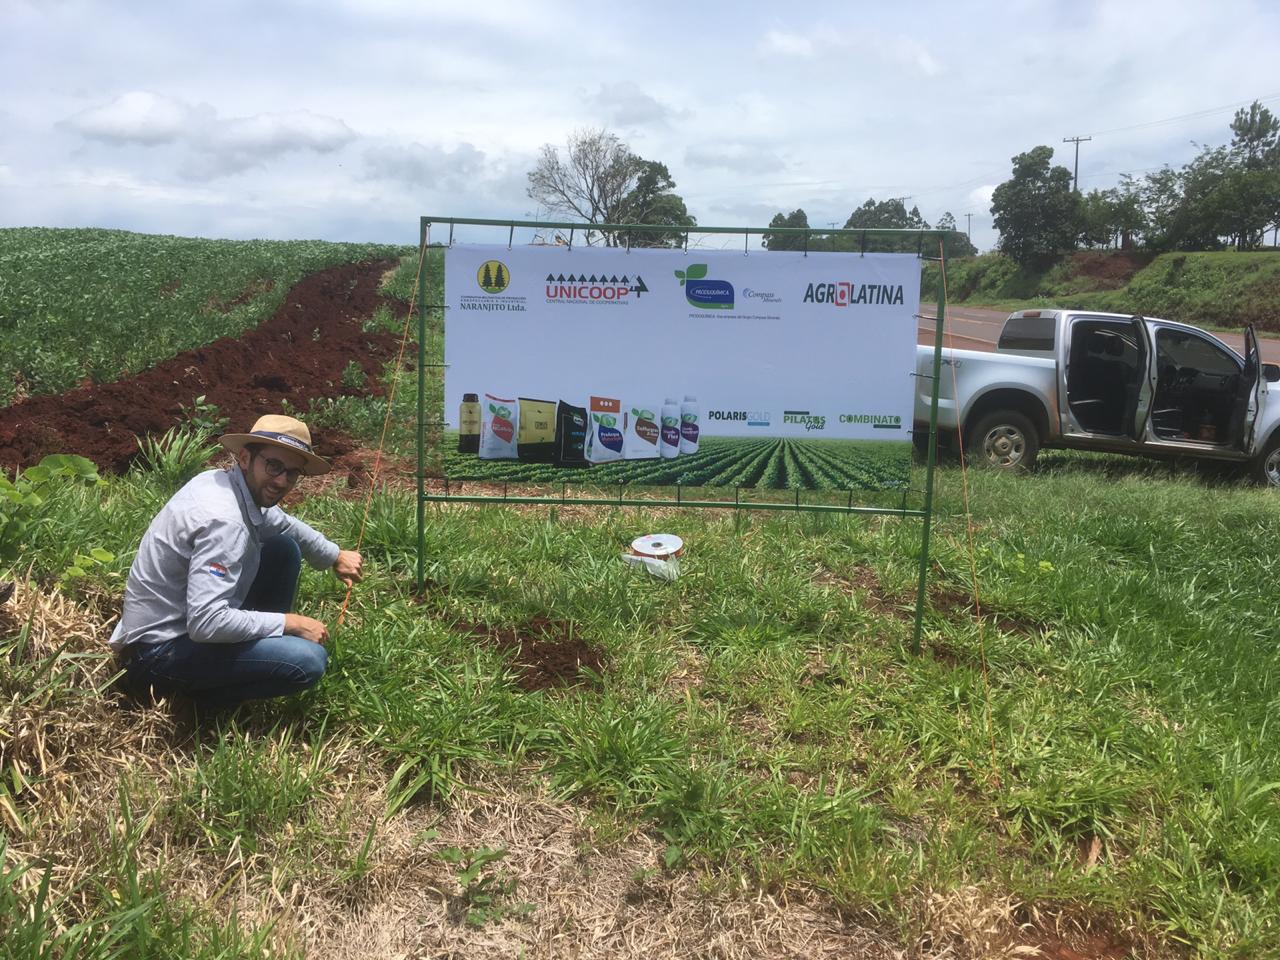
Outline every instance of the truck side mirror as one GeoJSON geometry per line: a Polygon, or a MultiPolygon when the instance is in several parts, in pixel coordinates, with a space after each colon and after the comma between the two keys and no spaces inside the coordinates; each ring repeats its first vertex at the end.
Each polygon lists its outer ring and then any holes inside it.
{"type": "Polygon", "coordinates": [[[1280,382],[1280,364],[1270,363],[1264,363],[1261,367],[1261,371],[1264,378],[1267,382],[1280,382]]]}

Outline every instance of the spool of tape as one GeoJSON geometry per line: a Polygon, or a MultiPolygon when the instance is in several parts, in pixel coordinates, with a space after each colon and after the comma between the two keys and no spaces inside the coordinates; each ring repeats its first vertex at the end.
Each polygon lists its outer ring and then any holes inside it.
{"type": "Polygon", "coordinates": [[[630,548],[631,553],[637,556],[665,560],[672,560],[680,557],[683,552],[683,540],[678,536],[666,534],[652,534],[639,537],[632,541],[630,548]]]}

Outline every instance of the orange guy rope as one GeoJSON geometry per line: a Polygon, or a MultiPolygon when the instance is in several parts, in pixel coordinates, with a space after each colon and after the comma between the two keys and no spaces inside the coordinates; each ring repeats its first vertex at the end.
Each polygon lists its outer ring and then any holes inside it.
{"type": "MultiPolygon", "coordinates": [[[[382,462],[383,451],[390,421],[392,416],[397,385],[417,300],[416,294],[406,315],[395,366],[388,397],[387,408],[377,449],[375,455],[374,467],[370,479],[370,488],[366,501],[355,548],[358,553],[362,544],[373,497],[377,490],[377,481],[382,462]]],[[[338,628],[343,625],[350,598],[354,585],[348,585],[337,621],[338,628]]],[[[425,260],[425,244],[420,250],[414,286],[416,292],[425,260]]]]}
{"type": "MultiPolygon", "coordinates": [[[[970,504],[969,487],[967,479],[967,460],[964,449],[963,425],[957,422],[957,440],[960,456],[960,469],[962,481],[962,499],[966,524],[966,536],[975,614],[977,621],[984,699],[984,716],[991,754],[991,775],[999,787],[1000,780],[992,720],[990,686],[988,664],[985,648],[985,623],[982,617],[979,585],[976,567],[975,533],[970,504]]],[[[959,401],[955,357],[951,364],[953,387],[953,397],[958,415],[959,401]]],[[[947,289],[945,263],[943,259],[941,268],[944,297],[947,289]]],[[[951,332],[947,331],[949,349],[954,351],[955,347],[951,332]]],[[[943,249],[940,242],[940,258],[943,249]]]]}

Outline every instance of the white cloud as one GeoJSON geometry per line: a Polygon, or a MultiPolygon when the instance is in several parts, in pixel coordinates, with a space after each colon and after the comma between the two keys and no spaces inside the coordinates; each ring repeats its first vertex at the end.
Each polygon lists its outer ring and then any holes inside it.
{"type": "Polygon", "coordinates": [[[643,91],[634,81],[627,80],[617,83],[602,83],[598,91],[587,98],[588,102],[598,110],[608,122],[616,126],[631,127],[664,122],[674,115],[674,111],[643,91]]]}
{"type": "Polygon", "coordinates": [[[203,180],[245,171],[290,152],[331,153],[356,139],[357,133],[341,120],[303,110],[281,113],[263,113],[246,117],[221,117],[207,104],[194,105],[169,97],[145,91],[135,91],[120,96],[108,103],[79,112],[65,121],[65,126],[88,139],[110,144],[155,147],[178,145],[185,153],[177,168],[185,178],[203,180]]]}
{"type": "Polygon", "coordinates": [[[771,29],[758,41],[757,50],[761,55],[810,60],[838,58],[844,63],[851,56],[907,68],[929,78],[943,71],[941,63],[920,40],[909,34],[885,32],[863,24],[846,25],[814,24],[806,34],[771,29]]]}
{"type": "Polygon", "coordinates": [[[365,150],[365,162],[368,178],[396,181],[412,186],[436,186],[442,181],[460,185],[482,175],[485,170],[485,154],[466,142],[449,151],[437,146],[425,146],[419,143],[406,145],[393,144],[365,150]]]}
{"type": "Polygon", "coordinates": [[[991,184],[976,187],[968,193],[966,199],[969,204],[975,206],[980,206],[984,212],[989,210],[992,201],[993,195],[997,185],[991,184]]]}
{"type": "Polygon", "coordinates": [[[766,55],[777,55],[804,58],[812,58],[816,52],[814,40],[803,35],[777,30],[769,30],[762,39],[759,45],[759,51],[766,55]]]}
{"type": "Polygon", "coordinates": [[[66,125],[86,137],[107,142],[153,145],[173,142],[189,134],[205,111],[173,99],[144,91],[131,91],[120,96],[109,103],[82,111],[66,120],[66,125]]]}
{"type": "Polygon", "coordinates": [[[786,164],[773,150],[758,145],[720,144],[715,146],[696,146],[688,148],[685,153],[685,162],[693,166],[709,168],[721,168],[736,172],[756,174],[780,171],[786,168],[786,164]]]}

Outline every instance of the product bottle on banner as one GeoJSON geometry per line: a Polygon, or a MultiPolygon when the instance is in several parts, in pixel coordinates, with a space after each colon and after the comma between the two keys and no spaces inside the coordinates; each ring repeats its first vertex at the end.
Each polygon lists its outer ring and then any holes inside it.
{"type": "Polygon", "coordinates": [[[696,397],[685,394],[684,401],[679,408],[680,429],[679,448],[680,453],[689,454],[696,453],[699,448],[700,431],[699,424],[699,412],[696,397]]]}
{"type": "Polygon", "coordinates": [[[623,446],[623,432],[619,429],[621,405],[619,399],[591,396],[589,400],[589,419],[585,449],[586,460],[592,463],[602,463],[621,459],[623,446]]]}
{"type": "Polygon", "coordinates": [[[459,426],[458,453],[478,453],[480,444],[481,424],[481,412],[478,395],[474,393],[465,393],[460,407],[459,426]]]}
{"type": "Polygon", "coordinates": [[[681,451],[681,408],[677,401],[671,398],[666,398],[661,408],[661,458],[676,458],[681,451]]]}
{"type": "Polygon", "coordinates": [[[651,406],[642,403],[624,405],[623,416],[623,457],[628,460],[654,458],[659,457],[659,427],[658,418],[651,406]]]}

